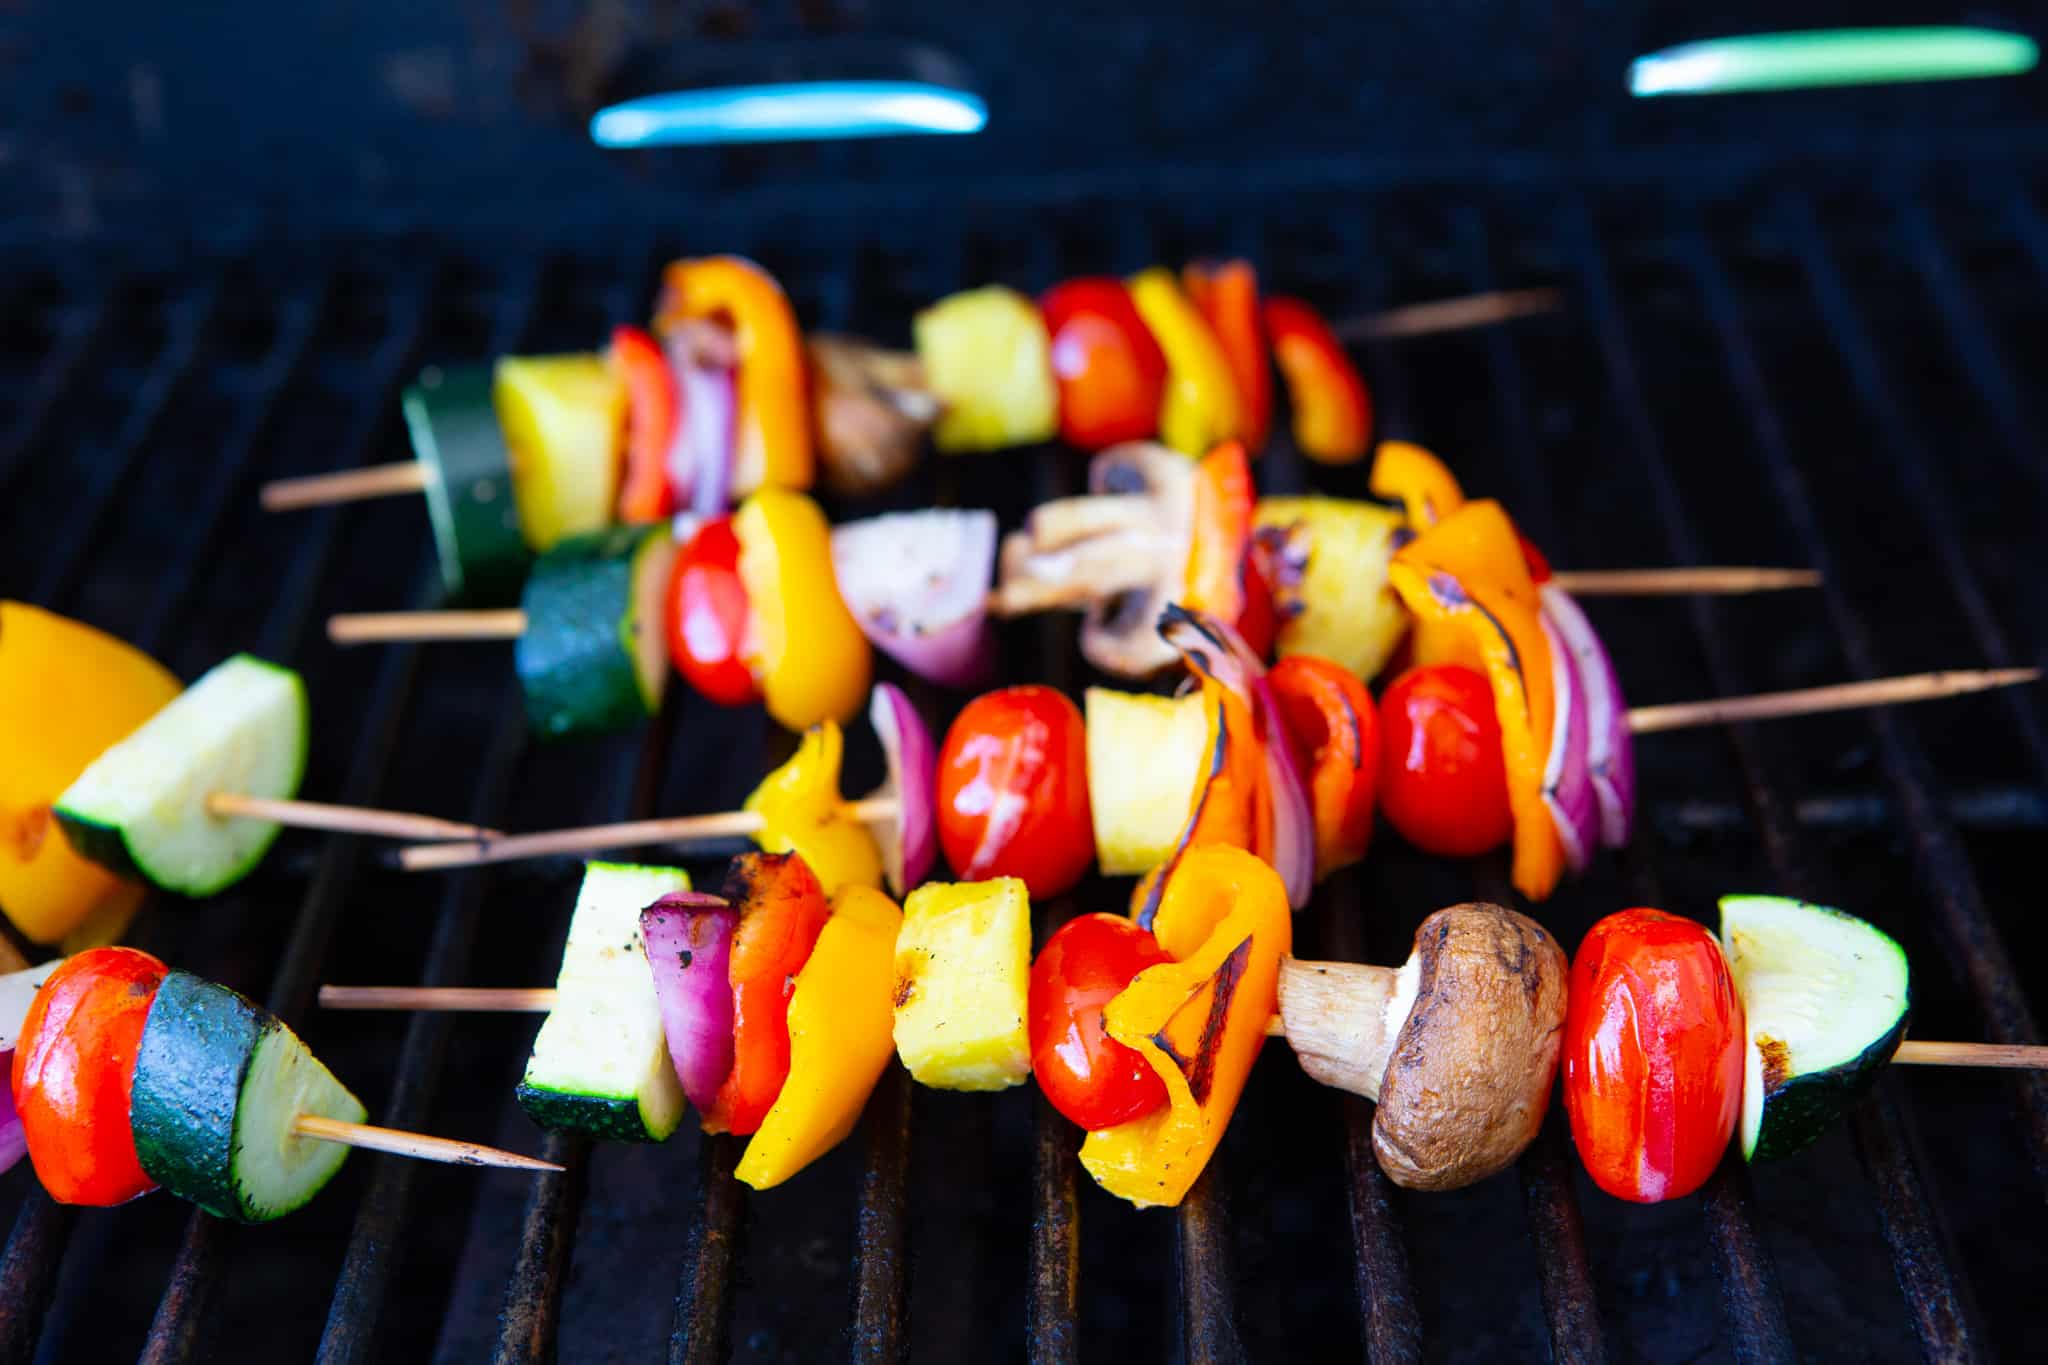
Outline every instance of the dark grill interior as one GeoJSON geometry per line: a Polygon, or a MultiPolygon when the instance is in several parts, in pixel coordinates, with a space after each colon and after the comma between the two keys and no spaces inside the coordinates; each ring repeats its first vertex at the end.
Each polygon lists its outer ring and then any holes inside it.
{"type": "MultiPolygon", "coordinates": [[[[1676,700],[1955,665],[2039,662],[2048,602],[2037,579],[2045,461],[2030,387],[2048,289],[2048,229],[2030,173],[1966,162],[1879,175],[1800,170],[1711,193],[1514,181],[1405,190],[1269,181],[887,213],[830,235],[743,206],[692,215],[689,236],[568,237],[530,255],[429,236],[242,242],[202,255],[65,245],[16,250],[0,298],[0,585],[123,634],[189,677],[239,647],[291,662],[309,677],[317,725],[307,796],[464,815],[513,829],[731,806],[782,742],[757,714],[719,712],[686,695],[642,735],[599,745],[529,748],[504,646],[334,650],[321,629],[330,611],[430,603],[434,584],[423,511],[408,498],[286,518],[257,512],[261,479],[406,457],[396,395],[421,362],[591,345],[608,323],[644,314],[659,262],[686,251],[747,250],[784,279],[806,324],[904,341],[913,308],[956,286],[998,279],[1032,291],[1060,277],[1231,251],[1337,316],[1479,289],[1561,285],[1567,310],[1511,327],[1366,349],[1381,432],[1441,451],[1472,489],[1501,496],[1559,564],[1813,563],[1827,590],[1721,603],[1599,602],[1594,610],[1635,702],[1676,700]]],[[[2044,1348],[2033,1299],[2048,1262],[2036,1225],[2048,1162],[2048,1088],[2028,1074],[1894,1073],[1847,1127],[1780,1167],[1726,1165],[1700,1198],[1639,1209],[1591,1189],[1557,1114],[1517,1171],[1451,1196],[1392,1189],[1371,1159],[1368,1105],[1311,1085],[1277,1044],[1260,1066],[1218,1160],[1181,1212],[1135,1213],[1076,1177],[1076,1135],[1027,1089],[992,1098],[916,1090],[892,1070],[854,1139],[788,1187],[754,1198],[730,1178],[738,1145],[683,1133],[659,1149],[541,1140],[510,1100],[535,1023],[530,1017],[327,1014],[308,1008],[320,981],[528,985],[551,980],[578,870],[566,861],[431,878],[388,871],[360,841],[289,833],[256,876],[212,903],[147,909],[140,944],[270,1001],[386,1122],[548,1152],[571,1173],[539,1181],[359,1154],[311,1209],[269,1229],[224,1226],[167,1197],[77,1214],[51,1205],[23,1166],[0,1182],[14,1221],[0,1264],[0,1359],[644,1360],[1057,1359],[1374,1359],[2025,1358],[2044,1348]]],[[[2039,942],[2030,877],[2048,760],[2034,691],[1929,707],[1661,737],[1643,743],[1644,835],[1540,912],[1568,944],[1608,910],[1645,902],[1704,915],[1721,891],[1772,888],[1851,906],[1902,939],[1913,957],[1918,1036],[2034,1040],[2019,962],[2039,942]]],[[[1463,867],[1421,858],[1383,830],[1362,873],[1339,877],[1297,923],[1302,954],[1398,961],[1423,914],[1461,898],[1508,898],[1504,860],[1463,867]]],[[[1050,451],[928,463],[891,501],[994,505],[1005,518],[1080,481],[1079,460],[1050,451]]],[[[1067,619],[1012,628],[1005,676],[1085,683],[1067,619]]],[[[1263,485],[1361,492],[1363,470],[1317,470],[1285,450],[1267,457],[1263,485]]],[[[1121,905],[1124,888],[1090,883],[1041,918],[1121,905]]]]}

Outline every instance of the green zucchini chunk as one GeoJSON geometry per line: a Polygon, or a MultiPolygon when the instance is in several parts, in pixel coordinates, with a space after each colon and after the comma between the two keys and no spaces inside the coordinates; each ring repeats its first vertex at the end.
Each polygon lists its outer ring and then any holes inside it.
{"type": "Polygon", "coordinates": [[[1741,1137],[1746,1160],[1771,1159],[1794,1153],[1816,1140],[1868,1088],[1904,1038],[1910,1009],[1907,960],[1899,944],[1864,920],[1838,910],[1780,897],[1731,896],[1720,899],[1721,942],[1746,1013],[1746,1048],[1741,1137]]]}
{"type": "Polygon", "coordinates": [[[268,1011],[228,988],[175,969],[166,976],[145,1020],[132,1089],[131,1125],[141,1166],[162,1187],[220,1217],[251,1223],[277,1218],[307,1204],[338,1170],[350,1149],[344,1145],[295,1134],[297,1117],[311,1115],[360,1124],[367,1111],[289,1028],[268,1011]]]}
{"type": "Polygon", "coordinates": [[[533,558],[519,522],[510,457],[492,399],[492,373],[487,367],[426,368],[404,393],[402,404],[416,459],[427,469],[426,496],[442,580],[450,598],[479,605],[500,605],[516,602],[533,558]]]}
{"type": "Polygon", "coordinates": [[[570,926],[554,1006],[541,1026],[516,1097],[524,1110],[543,1128],[618,1141],[659,1142],[671,1135],[681,1121],[686,1102],[669,1055],[653,979],[639,931],[640,911],[663,895],[690,889],[687,873],[676,868],[594,863],[587,868],[570,926]]]}
{"type": "Polygon", "coordinates": [[[601,733],[629,727],[659,709],[669,671],[662,614],[675,547],[666,527],[620,527],[563,541],[536,563],[522,600],[527,624],[514,653],[531,727],[542,739],[601,733]]]}
{"type": "Polygon", "coordinates": [[[212,895],[244,877],[261,860],[281,828],[272,822],[212,815],[206,800],[214,792],[265,798],[293,798],[304,776],[308,739],[308,705],[303,683],[294,671],[240,653],[217,665],[138,729],[97,758],[59,798],[54,811],[65,834],[80,854],[127,878],[143,878],[164,889],[192,897],[212,895]]]}

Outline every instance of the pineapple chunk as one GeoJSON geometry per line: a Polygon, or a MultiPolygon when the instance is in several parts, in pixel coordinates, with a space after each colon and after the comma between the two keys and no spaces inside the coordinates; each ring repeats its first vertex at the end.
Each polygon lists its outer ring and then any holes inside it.
{"type": "Polygon", "coordinates": [[[626,398],[623,383],[599,354],[570,354],[540,357],[504,357],[496,364],[492,397],[509,456],[523,537],[535,552],[545,552],[565,537],[606,528],[611,522],[621,464],[626,398]]]}
{"type": "Polygon", "coordinates": [[[1392,534],[1405,524],[1402,512],[1370,502],[1324,497],[1271,497],[1258,501],[1255,517],[1258,528],[1298,526],[1306,531],[1309,558],[1298,591],[1302,612],[1280,624],[1277,641],[1278,655],[1310,654],[1325,657],[1368,681],[1378,674],[1401,641],[1409,616],[1388,584],[1388,568],[1394,549],[1392,534]]]}
{"type": "Polygon", "coordinates": [[[1105,876],[1145,873],[1167,861],[1186,824],[1199,783],[1209,730],[1199,690],[1179,697],[1134,694],[1091,686],[1085,693],[1085,724],[1090,801],[1099,866],[1105,876]]]}
{"type": "Polygon", "coordinates": [[[1051,367],[1050,337],[1032,300],[1003,286],[988,286],[948,296],[916,314],[912,324],[916,349],[930,387],[945,405],[934,430],[934,442],[941,452],[984,451],[1051,440],[1057,426],[1057,392],[1051,367]]]}
{"type": "Polygon", "coordinates": [[[899,1056],[915,1080],[928,1087],[974,1091],[1003,1089],[1024,1082],[1031,1073],[1026,1018],[1031,946],[1030,907],[1023,881],[1001,877],[987,882],[925,885],[906,898],[896,949],[894,1039],[899,1056]]]}

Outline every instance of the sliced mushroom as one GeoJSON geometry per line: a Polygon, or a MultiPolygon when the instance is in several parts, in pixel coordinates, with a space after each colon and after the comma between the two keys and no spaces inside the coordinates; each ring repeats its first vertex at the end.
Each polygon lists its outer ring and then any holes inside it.
{"type": "Polygon", "coordinates": [[[1035,509],[1022,529],[1005,540],[993,608],[1004,615],[1059,608],[1083,608],[1086,613],[1080,637],[1083,655],[1098,668],[1117,677],[1144,678],[1174,664],[1178,657],[1154,629],[1161,610],[1182,592],[1193,524],[1194,486],[1192,464],[1186,457],[1153,442],[1130,442],[1103,451],[1090,462],[1089,495],[1052,501],[1035,509]]]}
{"type": "Polygon", "coordinates": [[[847,337],[819,333],[808,340],[819,459],[825,481],[834,491],[855,496],[878,491],[900,481],[916,464],[927,433],[943,406],[927,386],[922,364],[914,354],[890,351],[847,337]]]}
{"type": "Polygon", "coordinates": [[[1282,962],[1279,1005],[1290,1044],[1310,1077],[1377,1101],[1373,1132],[1375,1154],[1389,1178],[1404,1187],[1437,1191],[1470,1185],[1506,1167],[1535,1139],[1552,1091],[1566,1006],[1568,963],[1556,940],[1532,920],[1498,905],[1473,903],[1439,910],[1419,926],[1410,958],[1400,969],[1344,963],[1282,962]]]}

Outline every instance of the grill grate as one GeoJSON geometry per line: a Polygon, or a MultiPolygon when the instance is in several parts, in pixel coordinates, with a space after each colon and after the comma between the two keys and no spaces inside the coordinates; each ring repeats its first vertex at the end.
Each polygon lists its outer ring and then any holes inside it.
{"type": "MultiPolygon", "coordinates": [[[[147,271],[87,288],[61,253],[22,275],[0,351],[0,493],[18,508],[0,555],[8,588],[122,632],[189,673],[251,644],[307,671],[321,719],[308,789],[525,826],[730,802],[782,740],[684,696],[635,742],[530,752],[502,651],[330,652],[316,629],[328,610],[429,598],[424,517],[395,502],[268,519],[252,507],[258,478],[401,456],[396,392],[422,359],[588,344],[607,320],[639,314],[667,249],[747,246],[785,277],[805,318],[901,341],[915,304],[961,283],[997,277],[1024,286],[1218,248],[1256,256],[1280,286],[1345,312],[1463,291],[1562,283],[1572,311],[1509,329],[1366,349],[1383,433],[1431,443],[1566,563],[1813,562],[1829,579],[1817,601],[1602,605],[1602,624],[1639,699],[1656,700],[1954,663],[2037,659],[2046,599],[2029,577],[2046,466],[2022,387],[2048,267],[2048,232],[2026,182],[1979,179],[1960,192],[1936,179],[1768,184],[1747,197],[1703,200],[1542,187],[1064,200],[1032,220],[972,207],[872,226],[876,246],[835,248],[738,210],[722,235],[487,261],[413,239],[305,260],[247,250],[184,276],[147,271]]],[[[1073,1133],[1036,1096],[951,1097],[885,1079],[857,1138],[774,1198],[746,1199],[730,1138],[637,1152],[550,1139],[565,1176],[534,1181],[359,1157],[326,1199],[276,1229],[234,1229],[165,1200],[82,1214],[56,1207],[19,1174],[0,1187],[18,1211],[0,1262],[0,1360],[208,1356],[224,1323],[273,1316],[294,1352],[336,1362],[386,1358],[757,1359],[1014,1357],[1350,1358],[1361,1336],[1372,1359],[1730,1355],[1745,1359],[1992,1356],[2022,1344],[2041,1251],[1999,1234],[1999,1185],[2048,1176],[2048,1088],[2036,1079],[1887,1078],[1850,1127],[1783,1169],[1725,1164],[1698,1201],[1637,1210],[1588,1191],[1557,1113],[1510,1181],[1424,1198],[1391,1188],[1371,1156],[1369,1104],[1320,1091],[1277,1060],[1261,1068],[1219,1159],[1177,1215],[1134,1215],[1077,1178],[1073,1133]]],[[[1602,912],[1633,901],[1690,907],[1746,881],[1856,905],[1908,944],[1926,1032],[2031,1042],[2037,1029],[2005,935],[2023,942],[2024,828],[1959,823],[1948,793],[1993,790],[2038,805],[2048,770],[2038,698],[2011,692],[1997,702],[1666,740],[1643,756],[1649,798],[1740,803],[1748,828],[1694,838],[1671,818],[1543,911],[1568,943],[1602,912]],[[1858,819],[1798,822],[1792,812],[1816,789],[1866,801],[1858,819]]],[[[512,983],[548,976],[574,874],[566,864],[482,869],[439,882],[384,871],[356,840],[289,837],[257,877],[193,915],[158,906],[139,927],[144,945],[270,999],[390,1121],[534,1146],[508,1097],[531,1023],[437,1016],[327,1019],[305,1008],[321,979],[512,983]]],[[[1299,924],[1303,952],[1397,961],[1417,918],[1441,903],[1504,893],[1504,864],[1434,865],[1387,839],[1360,873],[1334,880],[1299,924]]],[[[941,464],[889,505],[932,499],[1020,510],[1077,483],[1078,463],[1053,455],[941,464]]],[[[1066,620],[1011,628],[1008,674],[1085,682],[1066,620]]],[[[1261,477],[1272,488],[1356,492],[1363,477],[1275,454],[1261,477]]],[[[1040,912],[1040,931],[1122,895],[1094,882],[1040,912]]]]}

